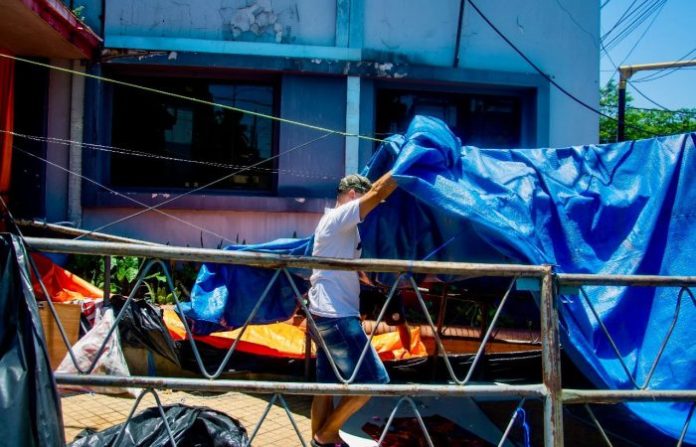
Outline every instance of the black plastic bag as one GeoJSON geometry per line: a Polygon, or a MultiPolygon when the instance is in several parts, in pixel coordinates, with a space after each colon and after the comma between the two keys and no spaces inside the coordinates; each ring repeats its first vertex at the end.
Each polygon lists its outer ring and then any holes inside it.
{"type": "MultiPolygon", "coordinates": [[[[239,421],[215,410],[203,407],[194,407],[183,405],[163,406],[168,423],[177,445],[182,446],[201,447],[205,446],[218,447],[244,447],[248,441],[246,430],[239,421]]],[[[119,443],[119,447],[169,447],[171,443],[163,420],[158,407],[151,407],[136,416],[129,422],[123,437],[119,443]]],[[[92,433],[71,443],[69,447],[106,447],[113,446],[123,424],[119,424],[97,433],[92,433]]]]}
{"type": "Polygon", "coordinates": [[[30,283],[27,256],[19,239],[15,236],[3,232],[0,236],[0,422],[0,444],[15,446],[49,446],[64,445],[64,437],[61,407],[49,361],[36,300],[30,283]]]}
{"type": "MultiPolygon", "coordinates": [[[[180,367],[179,352],[164,323],[161,312],[143,299],[133,299],[118,325],[122,346],[146,347],[171,361],[180,367]]],[[[119,314],[126,300],[124,296],[116,295],[111,298],[111,304],[114,308],[115,315],[119,314]]]]}

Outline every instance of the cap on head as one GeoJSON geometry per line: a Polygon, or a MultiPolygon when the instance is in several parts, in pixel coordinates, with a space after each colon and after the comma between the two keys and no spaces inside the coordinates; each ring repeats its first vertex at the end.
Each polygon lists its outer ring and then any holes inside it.
{"type": "Polygon", "coordinates": [[[371,181],[367,178],[363,176],[356,174],[352,174],[345,177],[339,182],[338,189],[338,195],[342,194],[352,189],[359,193],[363,194],[370,190],[372,186],[371,181]]]}

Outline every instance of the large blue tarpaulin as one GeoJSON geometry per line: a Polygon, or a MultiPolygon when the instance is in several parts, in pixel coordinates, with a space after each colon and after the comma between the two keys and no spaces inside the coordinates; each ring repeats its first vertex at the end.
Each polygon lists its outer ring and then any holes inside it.
{"type": "MultiPolygon", "coordinates": [[[[691,224],[696,214],[696,158],[694,133],[612,144],[540,149],[483,149],[461,145],[459,140],[440,120],[417,116],[405,134],[392,136],[377,151],[364,173],[374,180],[390,169],[400,188],[362,223],[363,256],[368,258],[554,264],[558,271],[577,273],[693,275],[696,256],[696,227],[691,224]]],[[[674,317],[679,289],[588,286],[583,289],[613,338],[630,373],[641,386],[645,382],[674,317]]],[[[626,389],[635,388],[592,312],[580,295],[562,296],[559,305],[563,346],[580,370],[599,388],[626,389]]],[[[236,302],[255,301],[268,281],[252,285],[232,273],[241,267],[208,265],[200,274],[187,317],[198,321],[209,306],[211,297],[216,296],[217,310],[204,316],[212,324],[235,326],[242,324],[248,314],[230,313],[236,302]]],[[[696,389],[696,346],[693,342],[696,305],[688,292],[681,306],[678,320],[648,385],[652,389],[696,389]]],[[[634,415],[670,437],[679,437],[690,408],[688,403],[634,403],[626,405],[634,415]]],[[[281,319],[295,303],[287,284],[278,283],[286,291],[272,296],[266,313],[257,321],[281,319]],[[275,300],[293,305],[271,304],[275,300]]],[[[311,253],[311,238],[282,241],[280,253],[311,253]]],[[[685,441],[696,444],[696,424],[692,424],[685,441]]],[[[260,247],[273,252],[273,243],[260,247]]]]}

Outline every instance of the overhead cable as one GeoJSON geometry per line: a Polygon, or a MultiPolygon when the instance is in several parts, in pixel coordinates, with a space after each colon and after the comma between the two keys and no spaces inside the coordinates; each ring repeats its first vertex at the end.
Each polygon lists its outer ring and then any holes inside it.
{"type": "Polygon", "coordinates": [[[197,103],[212,106],[245,114],[259,117],[283,123],[343,136],[348,137],[355,137],[361,139],[378,142],[383,142],[384,140],[362,135],[327,128],[294,120],[289,119],[263,113],[228,105],[179,94],[141,85],[93,74],[83,72],[36,61],[0,52],[0,57],[30,64],[67,73],[127,87],[197,103]]]}
{"type": "MultiPolygon", "coordinates": [[[[562,86],[556,82],[553,78],[542,70],[511,41],[508,37],[504,35],[478,7],[473,0],[467,0],[480,17],[490,26],[493,31],[497,34],[534,69],[551,84],[568,97],[585,108],[599,115],[612,120],[617,121],[617,119],[588,104],[575,96],[562,86]]],[[[656,136],[656,135],[649,131],[636,126],[628,125],[649,135],[656,136]]]]}

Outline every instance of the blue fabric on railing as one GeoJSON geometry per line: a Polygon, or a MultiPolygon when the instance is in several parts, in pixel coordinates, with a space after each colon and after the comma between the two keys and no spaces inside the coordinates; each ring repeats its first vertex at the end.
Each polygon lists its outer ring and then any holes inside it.
{"type": "MultiPolygon", "coordinates": [[[[392,136],[377,151],[363,173],[374,180],[391,168],[400,188],[370,214],[361,226],[363,257],[421,260],[431,254],[430,260],[543,264],[554,264],[561,272],[616,274],[693,275],[696,256],[696,228],[691,221],[696,215],[696,173],[695,133],[613,144],[539,149],[481,149],[462,145],[445,124],[437,119],[419,116],[414,119],[405,135],[392,136]]],[[[592,303],[615,340],[623,359],[639,384],[643,384],[673,317],[678,289],[584,287],[592,303]]],[[[575,363],[596,386],[623,389],[633,387],[592,313],[580,296],[563,296],[559,303],[563,346],[575,363]]],[[[694,321],[696,305],[685,295],[678,321],[649,385],[654,389],[696,389],[696,351],[694,321]]],[[[634,403],[627,405],[640,418],[671,437],[679,437],[690,404],[634,403]]],[[[210,278],[208,266],[194,288],[194,302],[217,294],[221,286],[252,306],[268,281],[251,286],[247,275],[210,278]]],[[[311,240],[305,239],[289,244],[304,254],[311,254],[311,240]]],[[[224,308],[225,319],[217,322],[244,321],[248,313],[234,316],[224,308]]],[[[696,424],[692,424],[685,440],[696,443],[696,424]]]]}
{"type": "MultiPolygon", "coordinates": [[[[245,322],[275,274],[275,270],[250,267],[242,265],[205,263],[201,268],[191,292],[191,301],[182,303],[182,310],[194,334],[203,335],[242,326],[245,322]]],[[[297,305],[294,291],[282,271],[253,319],[253,323],[269,323],[285,320],[291,316],[297,305]]],[[[280,239],[267,243],[252,245],[232,245],[224,248],[226,250],[295,255],[311,255],[313,236],[302,239],[280,239]]],[[[300,293],[306,293],[309,270],[292,269],[292,273],[300,293]]]]}

